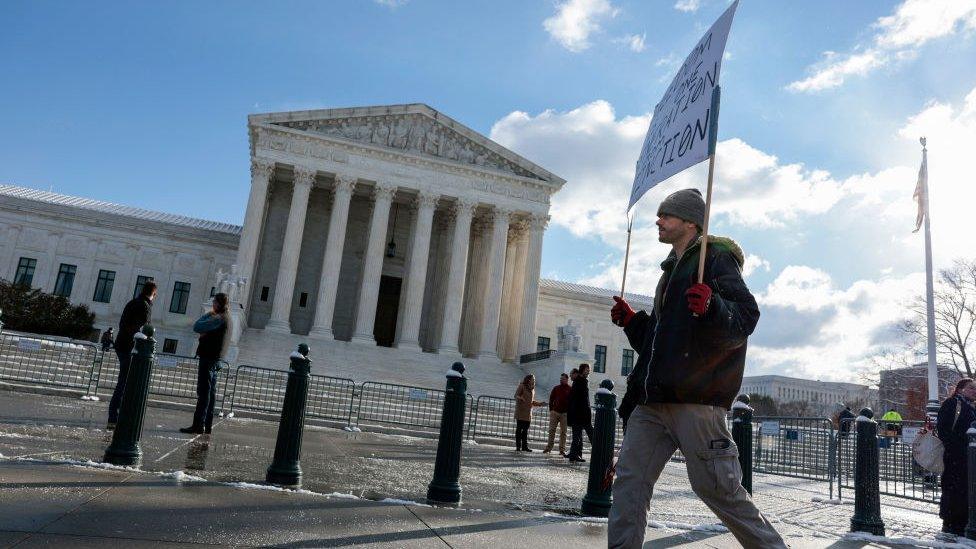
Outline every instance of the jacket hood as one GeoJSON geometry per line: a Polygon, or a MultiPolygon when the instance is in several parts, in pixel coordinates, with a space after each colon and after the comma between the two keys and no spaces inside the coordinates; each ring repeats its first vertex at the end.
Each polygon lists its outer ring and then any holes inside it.
{"type": "MultiPolygon", "coordinates": [[[[727,252],[733,256],[741,269],[744,265],[745,258],[744,253],[740,246],[732,239],[728,237],[712,235],[708,235],[708,247],[727,252]]],[[[668,264],[677,261],[676,253],[672,250],[666,259],[661,265],[662,269],[666,269],[668,264]]],[[[694,251],[700,246],[701,238],[700,235],[693,244],[689,247],[687,251],[694,251]]]]}

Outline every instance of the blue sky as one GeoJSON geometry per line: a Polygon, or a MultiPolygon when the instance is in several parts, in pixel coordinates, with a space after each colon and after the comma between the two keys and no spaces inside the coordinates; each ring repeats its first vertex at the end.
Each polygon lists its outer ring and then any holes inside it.
{"type": "MultiPolygon", "coordinates": [[[[623,210],[640,142],[654,106],[689,48],[729,3],[725,0],[591,0],[460,2],[359,0],[340,2],[168,2],[82,3],[22,1],[0,3],[5,32],[0,35],[0,111],[6,128],[0,136],[0,181],[235,223],[241,222],[248,186],[247,113],[329,107],[424,102],[568,179],[556,198],[544,248],[543,275],[611,287],[618,281],[623,245],[623,210]]],[[[974,228],[962,205],[976,198],[963,159],[976,143],[975,1],[793,2],[742,0],[734,22],[722,75],[723,97],[714,231],[736,237],[751,255],[747,278],[767,312],[756,335],[748,370],[845,379],[870,368],[870,357],[888,344],[885,333],[919,283],[921,250],[919,235],[912,235],[914,180],[919,158],[916,132],[929,134],[933,177],[933,218],[939,265],[973,253],[962,236],[974,228]]],[[[666,249],[648,231],[657,202],[671,189],[705,185],[702,169],[684,173],[648,193],[638,207],[633,289],[651,291],[666,249]]]]}

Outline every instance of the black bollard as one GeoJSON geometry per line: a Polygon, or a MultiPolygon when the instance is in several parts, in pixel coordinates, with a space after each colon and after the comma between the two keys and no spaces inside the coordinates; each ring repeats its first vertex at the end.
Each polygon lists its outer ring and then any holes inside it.
{"type": "Polygon", "coordinates": [[[750,401],[749,396],[745,394],[740,394],[732,406],[732,428],[731,432],[733,440],[738,449],[740,466],[742,473],[741,485],[752,495],[752,468],[753,410],[749,405],[750,401]]]}
{"type": "Polygon", "coordinates": [[[587,492],[582,500],[581,511],[583,515],[588,516],[607,517],[612,503],[612,485],[604,481],[612,465],[614,453],[614,445],[616,414],[616,396],[612,391],[614,385],[611,379],[604,379],[600,384],[595,396],[595,418],[587,487],[587,492]]]}
{"type": "Polygon", "coordinates": [[[463,375],[465,368],[461,362],[455,362],[447,373],[446,391],[442,416],[433,478],[428,487],[427,502],[457,504],[461,498],[461,487],[459,483],[461,453],[463,434],[466,400],[467,380],[463,375]]]}
{"type": "Polygon", "coordinates": [[[310,369],[309,348],[307,344],[300,344],[297,351],[290,354],[290,368],[281,415],[273,460],[266,473],[266,482],[273,484],[291,487],[301,486],[302,471],[300,465],[300,458],[310,369]]]}
{"type": "Polygon", "coordinates": [[[152,370],[152,365],[155,348],[154,329],[147,323],[134,337],[134,350],[119,411],[119,418],[113,433],[112,442],[105,452],[103,461],[110,464],[126,466],[140,466],[142,452],[139,444],[141,436],[152,370]]]}
{"type": "Polygon", "coordinates": [[[969,512],[968,522],[964,532],[967,539],[976,540],[976,422],[973,422],[967,432],[968,444],[967,448],[968,482],[968,514],[969,512]]]}
{"type": "Polygon", "coordinates": [[[855,506],[854,515],[851,520],[851,531],[856,532],[860,531],[879,536],[885,536],[885,528],[880,511],[879,468],[878,424],[872,419],[873,411],[869,408],[863,408],[856,420],[856,438],[855,477],[855,506]]]}

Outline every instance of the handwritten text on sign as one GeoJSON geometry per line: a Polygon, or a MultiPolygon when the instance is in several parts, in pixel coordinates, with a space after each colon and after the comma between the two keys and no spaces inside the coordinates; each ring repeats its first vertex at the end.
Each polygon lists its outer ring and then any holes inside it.
{"type": "Polygon", "coordinates": [[[717,122],[711,107],[713,90],[718,83],[722,60],[731,24],[738,2],[734,2],[706,33],[687,57],[664,95],[657,105],[638,160],[628,210],[652,187],[674,175],[708,158],[708,138],[711,126],[717,122]]]}

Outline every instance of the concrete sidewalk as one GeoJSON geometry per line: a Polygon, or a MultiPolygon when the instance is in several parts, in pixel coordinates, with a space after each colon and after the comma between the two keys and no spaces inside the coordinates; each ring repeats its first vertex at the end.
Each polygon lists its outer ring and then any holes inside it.
{"type": "MultiPolygon", "coordinates": [[[[105,403],[0,391],[0,535],[0,542],[9,545],[70,545],[207,544],[253,546],[516,547],[600,547],[606,545],[606,524],[577,516],[587,470],[555,456],[517,454],[507,447],[465,444],[462,471],[464,499],[459,509],[421,506],[432,472],[436,442],[429,439],[315,428],[306,429],[303,455],[304,487],[314,493],[261,489],[260,484],[272,455],[277,424],[257,420],[222,419],[211,436],[190,437],[176,430],[189,422],[190,412],[149,407],[143,437],[143,471],[106,469],[67,464],[100,460],[111,434],[104,430],[105,403]]],[[[866,547],[866,543],[842,540],[854,507],[814,501],[827,498],[826,484],[758,474],[755,482],[757,503],[793,547],[866,547]]],[[[734,540],[689,489],[682,464],[668,465],[654,493],[647,547],[737,547],[734,540]]],[[[885,502],[884,514],[890,535],[932,539],[939,526],[933,506],[900,500],[885,502]]]]}

